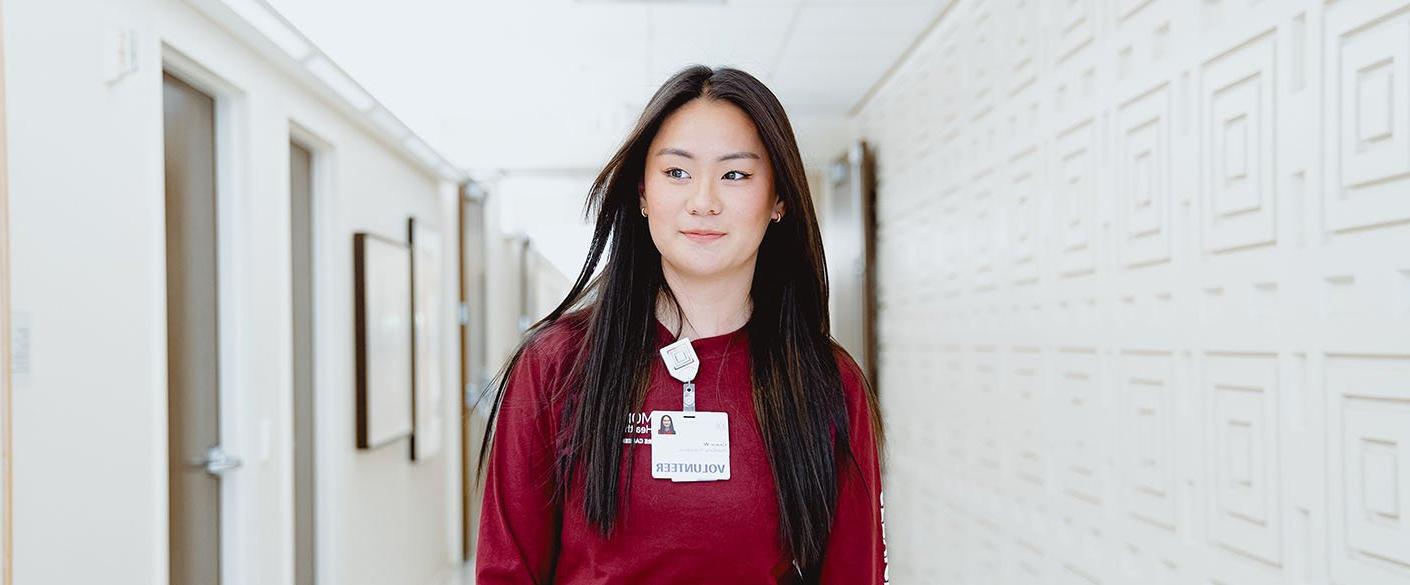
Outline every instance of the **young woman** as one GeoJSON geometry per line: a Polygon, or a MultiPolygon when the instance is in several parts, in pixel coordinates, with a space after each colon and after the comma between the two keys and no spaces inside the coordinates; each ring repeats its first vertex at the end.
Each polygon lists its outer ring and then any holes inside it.
{"type": "MultiPolygon", "coordinates": [[[[828,282],[815,214],[791,124],[776,97],[756,78],[736,69],[692,66],[671,77],[653,96],[633,131],[594,181],[584,213],[597,217],[588,257],[564,302],[531,329],[499,377],[479,464],[485,487],[476,557],[477,584],[540,583],[588,584],[793,583],[881,584],[886,580],[880,462],[882,435],[875,392],[853,360],[829,335],[828,282]],[[702,415],[728,421],[717,429],[724,465],[652,466],[666,448],[653,452],[651,414],[660,410],[678,419],[702,415]],[[693,393],[678,368],[691,358],[664,359],[660,350],[686,337],[694,353],[693,393]],[[723,475],[669,475],[678,469],[728,471],[723,475]],[[607,265],[592,277],[605,250],[607,265]]],[[[674,422],[672,445],[697,435],[674,422]]]]}

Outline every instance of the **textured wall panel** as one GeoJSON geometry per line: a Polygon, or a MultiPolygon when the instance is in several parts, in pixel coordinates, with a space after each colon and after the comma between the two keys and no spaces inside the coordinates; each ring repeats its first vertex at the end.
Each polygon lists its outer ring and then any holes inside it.
{"type": "Polygon", "coordinates": [[[1410,0],[959,0],[859,109],[856,128],[877,152],[880,384],[890,441],[887,474],[888,543],[894,583],[954,584],[1281,584],[1410,585],[1410,0]]]}

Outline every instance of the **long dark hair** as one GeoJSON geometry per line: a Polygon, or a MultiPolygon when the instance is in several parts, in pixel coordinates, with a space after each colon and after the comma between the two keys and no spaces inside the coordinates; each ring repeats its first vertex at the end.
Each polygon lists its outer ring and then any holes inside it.
{"type": "MultiPolygon", "coordinates": [[[[648,146],[669,114],[694,99],[724,100],[741,108],[753,121],[772,163],[775,191],[786,205],[782,221],[769,224],[759,248],[750,296],[754,310],[745,326],[750,342],[754,410],[775,480],[781,534],[790,553],[807,574],[816,573],[831,527],[842,463],[854,464],[845,398],[837,361],[840,348],[830,334],[825,260],[805,171],[790,122],[779,100],[758,79],[738,69],[694,65],[677,72],[655,93],[631,132],[597,176],[588,195],[583,218],[595,218],[595,228],[586,261],[566,298],[548,315],[533,325],[499,375],[477,466],[482,473],[506,381],[524,351],[547,326],[563,320],[583,342],[564,379],[556,382],[554,404],[562,400],[563,412],[556,442],[555,496],[561,504],[577,469],[585,471],[584,513],[603,536],[610,536],[616,519],[619,470],[624,445],[617,430],[626,428],[631,413],[642,408],[656,350],[654,319],[659,298],[684,316],[662,274],[661,257],[651,238],[647,222],[638,212],[638,181],[644,176],[648,146]],[[595,278],[592,274],[611,243],[605,269],[595,278]]],[[[883,443],[875,390],[862,375],[878,450],[883,443]]]]}

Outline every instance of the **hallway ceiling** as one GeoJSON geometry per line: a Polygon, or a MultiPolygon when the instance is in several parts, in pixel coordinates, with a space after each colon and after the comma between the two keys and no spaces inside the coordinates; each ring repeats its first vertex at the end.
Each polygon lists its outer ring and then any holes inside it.
{"type": "Polygon", "coordinates": [[[849,114],[945,8],[946,0],[727,0],[715,3],[595,0],[267,0],[405,122],[458,165],[481,177],[500,169],[512,172],[581,172],[597,169],[616,147],[653,91],[671,74],[686,64],[733,65],[757,75],[777,94],[789,112],[807,159],[818,163],[839,154],[849,114]]]}

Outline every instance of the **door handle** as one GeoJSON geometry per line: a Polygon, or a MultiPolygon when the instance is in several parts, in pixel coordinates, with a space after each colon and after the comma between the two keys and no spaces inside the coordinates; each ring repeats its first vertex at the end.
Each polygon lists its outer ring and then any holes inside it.
{"type": "Polygon", "coordinates": [[[228,454],[218,445],[208,449],[203,459],[191,462],[192,466],[203,468],[206,473],[219,477],[230,471],[240,467],[243,463],[241,459],[228,454]]]}

